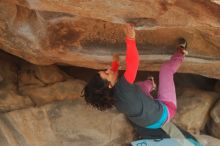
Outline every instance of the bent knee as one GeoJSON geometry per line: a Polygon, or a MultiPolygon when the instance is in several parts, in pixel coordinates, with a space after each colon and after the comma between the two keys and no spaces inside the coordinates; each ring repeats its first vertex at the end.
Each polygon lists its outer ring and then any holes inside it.
{"type": "Polygon", "coordinates": [[[168,118],[167,122],[168,121],[169,121],[173,118],[176,113],[176,110],[177,108],[175,104],[171,102],[165,101],[164,103],[167,107],[169,115],[168,118]]]}

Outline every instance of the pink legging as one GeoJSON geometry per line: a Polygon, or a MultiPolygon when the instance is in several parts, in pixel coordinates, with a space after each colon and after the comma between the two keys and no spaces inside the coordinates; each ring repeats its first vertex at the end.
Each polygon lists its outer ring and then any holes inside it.
{"type": "MultiPolygon", "coordinates": [[[[178,69],[182,63],[184,58],[184,56],[182,53],[176,52],[170,59],[161,66],[159,76],[159,80],[158,97],[153,99],[161,101],[167,106],[168,110],[168,118],[166,122],[166,123],[175,115],[177,106],[176,103],[176,94],[174,82],[173,77],[174,74],[178,69]]],[[[147,95],[153,98],[153,97],[150,93],[152,90],[153,85],[151,80],[146,80],[137,83],[146,94],[147,95]]]]}

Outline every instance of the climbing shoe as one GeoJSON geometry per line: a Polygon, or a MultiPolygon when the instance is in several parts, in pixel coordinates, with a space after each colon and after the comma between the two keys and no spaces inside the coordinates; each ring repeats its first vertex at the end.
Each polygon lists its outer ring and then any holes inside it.
{"type": "Polygon", "coordinates": [[[178,51],[185,55],[188,55],[187,46],[187,41],[183,38],[181,37],[177,39],[177,43],[178,43],[177,47],[177,51],[178,51]]]}

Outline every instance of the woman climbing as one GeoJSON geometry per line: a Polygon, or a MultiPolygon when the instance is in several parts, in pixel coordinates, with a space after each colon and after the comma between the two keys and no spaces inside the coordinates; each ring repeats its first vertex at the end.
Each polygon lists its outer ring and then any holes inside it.
{"type": "Polygon", "coordinates": [[[153,98],[150,93],[156,87],[152,78],[142,82],[134,83],[136,76],[138,68],[139,62],[139,56],[138,51],[136,47],[135,35],[135,31],[133,25],[127,24],[125,28],[126,38],[126,69],[124,73],[121,77],[118,77],[119,57],[116,55],[113,56],[113,61],[111,67],[104,71],[99,71],[87,84],[84,89],[84,94],[86,102],[92,105],[100,110],[104,110],[110,108],[114,105],[120,112],[124,113],[129,120],[136,125],[150,129],[156,129],[161,127],[171,119],[174,115],[176,111],[176,96],[175,87],[173,79],[173,75],[178,69],[183,61],[185,54],[187,53],[186,48],[186,43],[185,39],[181,39],[176,51],[169,61],[165,62],[161,67],[159,77],[158,98],[153,98]]]}

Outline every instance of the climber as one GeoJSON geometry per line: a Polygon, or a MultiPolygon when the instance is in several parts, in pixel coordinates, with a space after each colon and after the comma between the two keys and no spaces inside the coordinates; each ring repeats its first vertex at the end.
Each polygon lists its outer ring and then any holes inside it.
{"type": "Polygon", "coordinates": [[[128,23],[125,28],[126,38],[126,44],[127,48],[126,53],[126,69],[123,75],[118,78],[119,57],[116,55],[113,56],[112,66],[106,70],[98,72],[88,83],[85,87],[83,96],[85,96],[85,101],[100,110],[104,110],[110,108],[114,105],[120,112],[124,113],[131,122],[141,127],[144,127],[148,129],[156,129],[162,127],[165,123],[169,122],[174,115],[176,111],[176,96],[174,83],[173,78],[174,74],[180,66],[183,61],[184,57],[187,53],[186,47],[187,43],[185,39],[180,39],[177,49],[176,53],[171,57],[171,59],[163,64],[160,70],[159,79],[158,98],[153,98],[150,93],[155,89],[155,84],[152,78],[138,83],[134,83],[136,76],[138,68],[139,62],[139,58],[138,51],[136,47],[135,34],[134,26],[128,23]]]}

